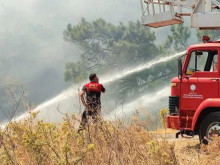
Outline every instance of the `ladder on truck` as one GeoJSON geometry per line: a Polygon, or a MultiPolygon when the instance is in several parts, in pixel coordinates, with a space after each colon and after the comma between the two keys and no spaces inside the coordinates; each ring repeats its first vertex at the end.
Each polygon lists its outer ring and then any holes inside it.
{"type": "Polygon", "coordinates": [[[191,27],[193,28],[206,29],[220,29],[220,0],[141,0],[142,14],[142,21],[144,25],[156,28],[176,24],[180,24],[184,22],[183,17],[183,16],[187,16],[191,17],[191,27]]]}

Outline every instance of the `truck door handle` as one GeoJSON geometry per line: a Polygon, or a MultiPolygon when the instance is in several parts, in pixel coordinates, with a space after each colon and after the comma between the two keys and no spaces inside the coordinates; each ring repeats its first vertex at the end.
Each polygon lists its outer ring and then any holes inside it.
{"type": "Polygon", "coordinates": [[[217,78],[212,78],[211,81],[219,81],[219,79],[217,78]]]}

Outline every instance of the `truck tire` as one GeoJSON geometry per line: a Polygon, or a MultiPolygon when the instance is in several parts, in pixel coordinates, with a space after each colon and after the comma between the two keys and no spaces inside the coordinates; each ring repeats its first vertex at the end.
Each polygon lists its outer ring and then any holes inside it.
{"type": "Polygon", "coordinates": [[[220,135],[220,112],[214,112],[210,114],[209,114],[203,119],[201,125],[200,123],[199,134],[200,143],[207,144],[208,144],[208,142],[212,140],[212,135],[217,134],[219,137],[220,135]]]}

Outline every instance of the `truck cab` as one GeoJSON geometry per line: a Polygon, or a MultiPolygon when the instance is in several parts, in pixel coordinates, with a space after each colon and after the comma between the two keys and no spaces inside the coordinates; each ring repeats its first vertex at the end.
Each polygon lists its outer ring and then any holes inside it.
{"type": "Polygon", "coordinates": [[[216,134],[220,136],[220,79],[220,41],[209,41],[209,37],[204,37],[204,43],[193,45],[188,48],[185,56],[178,58],[178,77],[173,78],[171,82],[171,94],[169,97],[169,114],[167,117],[167,127],[170,128],[180,130],[180,132],[176,135],[180,134],[183,136],[190,136],[199,135],[200,142],[207,143],[211,140],[213,135],[216,134]],[[184,59],[182,62],[182,57],[184,59]]]}

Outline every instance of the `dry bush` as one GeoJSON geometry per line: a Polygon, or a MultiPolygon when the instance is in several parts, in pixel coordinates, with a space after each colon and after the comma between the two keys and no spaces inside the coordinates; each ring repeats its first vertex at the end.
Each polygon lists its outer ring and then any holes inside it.
{"type": "Polygon", "coordinates": [[[74,115],[70,117],[66,115],[62,124],[56,124],[44,122],[41,120],[35,120],[36,113],[32,113],[30,118],[23,121],[9,123],[5,130],[1,130],[1,137],[0,160],[1,164],[44,165],[61,164],[88,164],[92,165],[103,164],[150,164],[155,165],[159,164],[163,165],[168,164],[177,164],[177,162],[174,151],[174,146],[165,141],[159,141],[150,137],[149,133],[144,128],[138,121],[134,121],[129,124],[125,124],[123,121],[109,122],[101,120],[95,124],[88,124],[87,129],[78,134],[75,126],[77,121],[74,115]]]}
{"type": "Polygon", "coordinates": [[[5,129],[0,131],[0,164],[23,165],[73,165],[77,164],[84,165],[106,165],[104,164],[113,165],[142,165],[159,165],[194,164],[219,164],[220,160],[220,139],[216,138],[209,146],[199,146],[198,141],[182,140],[178,140],[170,139],[170,137],[164,138],[160,138],[160,136],[154,136],[152,132],[148,132],[141,122],[139,122],[137,118],[129,123],[125,123],[119,120],[114,122],[105,121],[101,120],[95,124],[89,123],[84,131],[77,135],[77,129],[78,121],[74,115],[71,116],[65,115],[62,124],[49,123],[36,119],[37,113],[31,113],[29,118],[19,122],[10,122],[5,129]]]}

